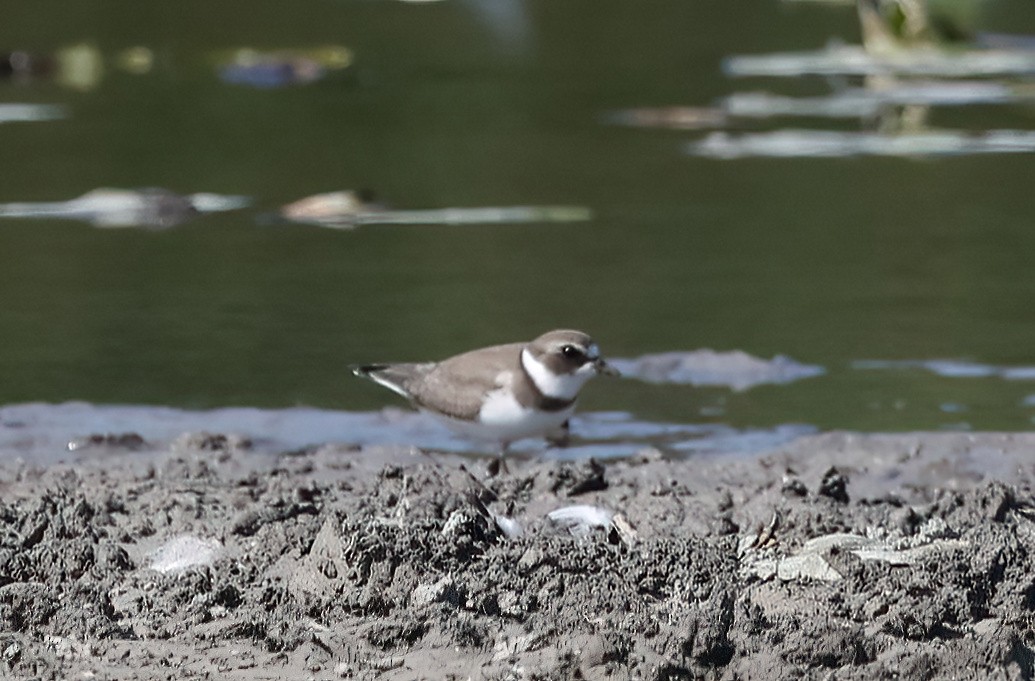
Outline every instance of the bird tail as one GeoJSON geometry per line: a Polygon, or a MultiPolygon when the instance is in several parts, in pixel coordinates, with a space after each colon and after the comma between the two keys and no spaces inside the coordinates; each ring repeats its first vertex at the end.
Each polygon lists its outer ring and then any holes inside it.
{"type": "Polygon", "coordinates": [[[398,372],[393,371],[393,365],[385,364],[370,364],[368,365],[355,365],[349,366],[354,375],[370,380],[408,399],[412,397],[405,385],[406,376],[398,372]]]}

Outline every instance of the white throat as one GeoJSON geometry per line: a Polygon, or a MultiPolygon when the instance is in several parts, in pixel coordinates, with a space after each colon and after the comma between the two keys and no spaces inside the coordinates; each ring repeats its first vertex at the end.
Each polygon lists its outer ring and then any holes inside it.
{"type": "Polygon", "coordinates": [[[556,375],[532,355],[527,349],[523,349],[521,355],[521,361],[524,368],[540,392],[546,397],[565,400],[575,399],[586,381],[596,373],[592,363],[588,363],[581,367],[573,374],[556,375]]]}

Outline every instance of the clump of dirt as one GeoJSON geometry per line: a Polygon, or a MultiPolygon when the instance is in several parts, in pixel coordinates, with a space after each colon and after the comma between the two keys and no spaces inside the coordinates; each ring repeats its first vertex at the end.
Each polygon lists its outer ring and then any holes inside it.
{"type": "Polygon", "coordinates": [[[171,451],[154,456],[125,451],[41,469],[0,462],[0,672],[6,678],[62,678],[96,674],[112,679],[161,678],[595,678],[937,678],[949,676],[1032,678],[1035,667],[1035,518],[1025,441],[996,448],[1021,462],[1011,480],[985,480],[967,466],[967,456],[991,446],[971,436],[929,436],[922,451],[903,439],[836,435],[809,438],[763,457],[670,461],[651,453],[618,463],[511,463],[512,474],[485,481],[458,457],[320,447],[261,457],[228,436],[183,437],[171,451]],[[573,503],[594,507],[593,519],[575,533],[548,520],[547,513],[573,503]]]}

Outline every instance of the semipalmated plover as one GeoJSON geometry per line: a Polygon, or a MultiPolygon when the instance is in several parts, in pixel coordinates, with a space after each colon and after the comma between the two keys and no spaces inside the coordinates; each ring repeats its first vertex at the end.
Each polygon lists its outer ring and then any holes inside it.
{"type": "Polygon", "coordinates": [[[364,365],[352,367],[355,374],[373,381],[408,399],[415,407],[436,417],[456,432],[473,439],[498,443],[501,457],[511,443],[522,438],[547,437],[562,430],[574,411],[580,389],[592,377],[599,374],[618,375],[600,355],[598,346],[586,333],[570,330],[553,330],[527,343],[515,343],[478,349],[438,362],[364,365]]]}

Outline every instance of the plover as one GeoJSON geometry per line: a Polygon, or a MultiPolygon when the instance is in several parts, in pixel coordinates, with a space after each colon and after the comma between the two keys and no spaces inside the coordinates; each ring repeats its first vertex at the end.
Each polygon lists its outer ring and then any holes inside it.
{"type": "Polygon", "coordinates": [[[498,444],[500,457],[497,468],[511,443],[524,438],[547,437],[562,431],[573,413],[580,390],[589,379],[599,374],[614,375],[619,374],[601,357],[597,344],[585,333],[572,330],[553,330],[527,343],[514,343],[477,349],[437,362],[363,365],[351,367],[356,375],[373,381],[408,399],[415,407],[436,417],[453,430],[469,438],[498,444]]]}

